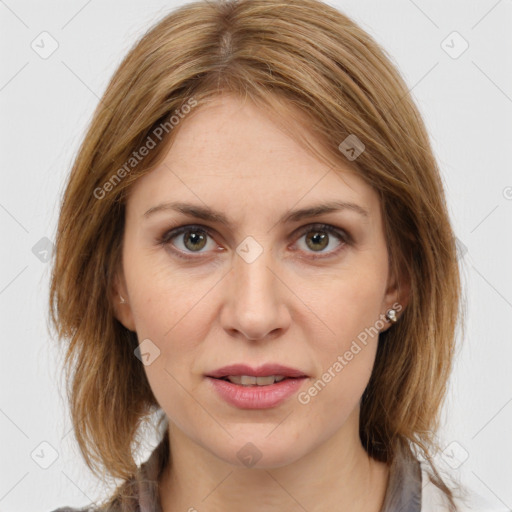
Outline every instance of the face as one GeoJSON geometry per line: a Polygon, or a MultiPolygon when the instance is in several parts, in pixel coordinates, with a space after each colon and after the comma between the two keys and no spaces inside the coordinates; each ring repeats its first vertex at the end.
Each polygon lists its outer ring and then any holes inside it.
{"type": "MultiPolygon", "coordinates": [[[[256,467],[275,467],[288,464],[311,451],[353,422],[357,433],[359,402],[372,372],[378,340],[378,332],[390,327],[383,314],[400,299],[388,272],[388,258],[378,195],[343,162],[335,169],[316,159],[253,104],[225,95],[185,117],[164,163],[136,182],[127,201],[122,266],[116,289],[129,303],[118,306],[118,318],[129,329],[136,331],[145,359],[145,370],[155,397],[173,425],[189,439],[224,461],[241,466],[240,449],[250,442],[260,451],[256,467]],[[245,364],[252,368],[228,370],[230,374],[246,375],[266,364],[278,364],[297,371],[304,378],[289,378],[266,387],[247,387],[211,377],[215,370],[233,364],[245,364]],[[334,210],[292,215],[295,211],[336,204],[334,210]]],[[[272,368],[263,374],[284,374],[289,370],[272,368]]]]}

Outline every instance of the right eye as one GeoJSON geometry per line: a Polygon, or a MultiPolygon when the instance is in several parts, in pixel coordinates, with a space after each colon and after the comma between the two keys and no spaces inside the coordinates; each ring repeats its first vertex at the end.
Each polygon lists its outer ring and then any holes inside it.
{"type": "MultiPolygon", "coordinates": [[[[159,239],[158,242],[161,246],[169,247],[176,252],[179,257],[188,258],[196,258],[188,255],[196,253],[200,254],[208,251],[203,251],[204,247],[208,247],[209,237],[211,238],[210,232],[205,228],[201,226],[191,225],[186,225],[166,231],[159,239]]],[[[211,243],[213,249],[217,244],[211,243]]]]}

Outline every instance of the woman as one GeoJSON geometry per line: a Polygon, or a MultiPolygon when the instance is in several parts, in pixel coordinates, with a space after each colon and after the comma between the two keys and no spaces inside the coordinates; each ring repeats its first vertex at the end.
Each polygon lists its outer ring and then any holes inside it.
{"type": "Polygon", "coordinates": [[[315,0],[242,0],[238,2],[194,2],[171,13],[144,36],[120,65],[99,105],[72,170],[61,208],[50,295],[52,319],[60,337],[66,340],[73,427],[85,461],[95,473],[125,480],[109,500],[93,509],[113,511],[349,510],[370,512],[464,510],[462,491],[442,478],[432,460],[438,449],[435,436],[452,361],[459,310],[460,285],[455,246],[439,173],[423,123],[402,79],[372,38],[337,10],[315,0]],[[134,459],[144,423],[154,411],[162,413],[163,437],[147,462],[138,468],[134,459]]]}

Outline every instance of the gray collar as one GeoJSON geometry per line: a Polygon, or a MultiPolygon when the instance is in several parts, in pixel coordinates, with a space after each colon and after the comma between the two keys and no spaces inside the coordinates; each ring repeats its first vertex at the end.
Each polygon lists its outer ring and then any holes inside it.
{"type": "Polygon", "coordinates": [[[380,512],[421,512],[422,484],[422,475],[421,466],[419,461],[408,448],[400,447],[397,451],[395,458],[390,468],[390,473],[389,480],[384,502],[380,512]]]}

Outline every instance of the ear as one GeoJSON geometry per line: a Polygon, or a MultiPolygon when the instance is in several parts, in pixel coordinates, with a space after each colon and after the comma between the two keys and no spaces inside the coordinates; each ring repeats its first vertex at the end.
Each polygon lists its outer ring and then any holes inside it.
{"type": "MultiPolygon", "coordinates": [[[[383,302],[383,314],[384,316],[389,309],[395,309],[397,318],[399,320],[410,300],[411,285],[409,276],[404,272],[399,273],[398,278],[395,272],[391,270],[386,291],[383,302]]],[[[386,328],[382,329],[381,332],[383,332],[389,328],[392,324],[388,323],[386,328]]]]}
{"type": "Polygon", "coordinates": [[[116,272],[114,277],[110,292],[115,316],[120,323],[130,331],[136,332],[134,319],[128,294],[126,283],[122,269],[121,269],[116,272]],[[123,298],[125,302],[122,301],[123,298]]]}

